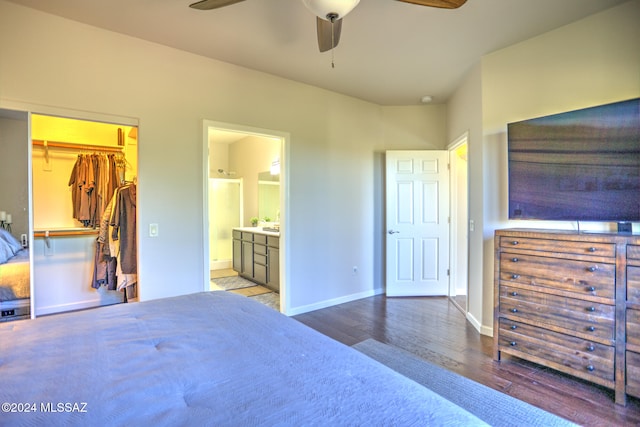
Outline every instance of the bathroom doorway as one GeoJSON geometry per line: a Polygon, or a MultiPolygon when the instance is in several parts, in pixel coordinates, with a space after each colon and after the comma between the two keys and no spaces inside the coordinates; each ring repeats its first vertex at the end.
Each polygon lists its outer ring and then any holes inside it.
{"type": "MultiPolygon", "coordinates": [[[[226,289],[230,286],[247,287],[246,279],[254,280],[243,271],[241,278],[233,268],[234,250],[234,231],[249,229],[249,231],[276,230],[275,234],[279,239],[278,253],[269,252],[267,268],[270,275],[269,282],[274,281],[273,275],[278,277],[279,287],[267,305],[276,306],[279,311],[286,312],[286,196],[286,142],[289,136],[276,131],[264,130],[229,124],[205,121],[203,127],[205,152],[204,173],[205,177],[204,230],[208,237],[205,241],[206,279],[205,290],[226,289]]],[[[241,258],[246,259],[245,251],[241,258]]]]}

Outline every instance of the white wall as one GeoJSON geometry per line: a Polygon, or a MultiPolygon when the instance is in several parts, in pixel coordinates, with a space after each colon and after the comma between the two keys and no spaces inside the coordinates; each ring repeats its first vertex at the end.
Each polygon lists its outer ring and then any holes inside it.
{"type": "Polygon", "coordinates": [[[481,75],[481,68],[478,64],[468,72],[463,82],[447,105],[448,121],[448,141],[452,142],[464,133],[468,131],[468,170],[469,220],[474,222],[474,230],[469,229],[469,263],[468,267],[469,277],[467,305],[468,318],[477,329],[481,330],[483,302],[486,298],[482,277],[483,261],[483,244],[484,240],[483,231],[483,179],[485,171],[483,160],[481,75]]]}
{"type": "Polygon", "coordinates": [[[99,114],[139,123],[139,264],[140,298],[144,300],[204,290],[203,222],[202,119],[286,132],[291,135],[289,151],[288,273],[290,314],[378,292],[382,287],[381,264],[384,233],[381,227],[383,200],[381,193],[382,167],[381,154],[385,149],[445,147],[445,110],[441,107],[382,108],[370,103],[78,23],[0,0],[0,107],[63,112],[81,117],[99,114]],[[151,222],[160,224],[160,236],[150,239],[146,233],[151,222]],[[359,265],[359,275],[352,276],[352,265],[359,265]]]}
{"type": "MultiPolygon", "coordinates": [[[[479,225],[476,220],[476,238],[471,237],[470,282],[470,311],[481,323],[483,333],[491,334],[493,309],[493,233],[497,228],[516,227],[574,228],[574,223],[507,221],[507,195],[506,126],[509,122],[636,97],[640,96],[640,50],[637,45],[640,38],[640,1],[634,0],[566,26],[488,55],[482,59],[479,72],[471,72],[450,103],[450,118],[449,137],[455,136],[467,126],[471,130],[469,159],[470,165],[470,218],[482,218],[479,225]],[[478,99],[482,104],[480,111],[466,104],[477,105],[478,99]],[[481,246],[478,240],[480,229],[484,240],[481,246]],[[481,308],[476,298],[481,292],[481,308]],[[482,193],[482,200],[477,200],[477,192],[482,193]]],[[[609,225],[595,225],[605,228],[609,225]]]]}

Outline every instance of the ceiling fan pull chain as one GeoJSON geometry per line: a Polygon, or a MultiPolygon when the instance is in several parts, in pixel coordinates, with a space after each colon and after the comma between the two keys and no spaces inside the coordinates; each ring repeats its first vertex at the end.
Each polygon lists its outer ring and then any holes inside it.
{"type": "Polygon", "coordinates": [[[335,35],[334,28],[335,18],[331,20],[331,40],[331,63],[332,69],[335,68],[334,59],[334,51],[335,47],[334,36],[335,35]]]}

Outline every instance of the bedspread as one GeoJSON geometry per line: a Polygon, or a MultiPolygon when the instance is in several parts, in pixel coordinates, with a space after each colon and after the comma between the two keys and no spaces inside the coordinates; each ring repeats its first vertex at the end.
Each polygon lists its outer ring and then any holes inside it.
{"type": "Polygon", "coordinates": [[[14,404],[2,408],[24,412],[27,404],[29,413],[0,412],[0,424],[23,425],[196,425],[235,426],[258,425],[368,425],[470,426],[484,425],[479,419],[433,392],[360,353],[248,298],[223,291],[215,291],[136,303],[125,304],[0,324],[0,401],[14,404]]]}
{"type": "Polygon", "coordinates": [[[0,265],[0,302],[19,299],[26,299],[30,298],[30,277],[29,254],[28,249],[23,249],[5,263],[0,265]]]}

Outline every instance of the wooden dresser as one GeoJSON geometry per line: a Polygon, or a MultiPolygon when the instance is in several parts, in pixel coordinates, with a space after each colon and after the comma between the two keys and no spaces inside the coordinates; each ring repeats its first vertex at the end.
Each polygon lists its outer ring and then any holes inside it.
{"type": "Polygon", "coordinates": [[[501,354],[509,354],[543,365],[615,390],[616,403],[625,404],[627,394],[640,397],[640,236],[634,235],[522,229],[496,230],[495,236],[494,341],[495,360],[500,360],[501,354]]]}

